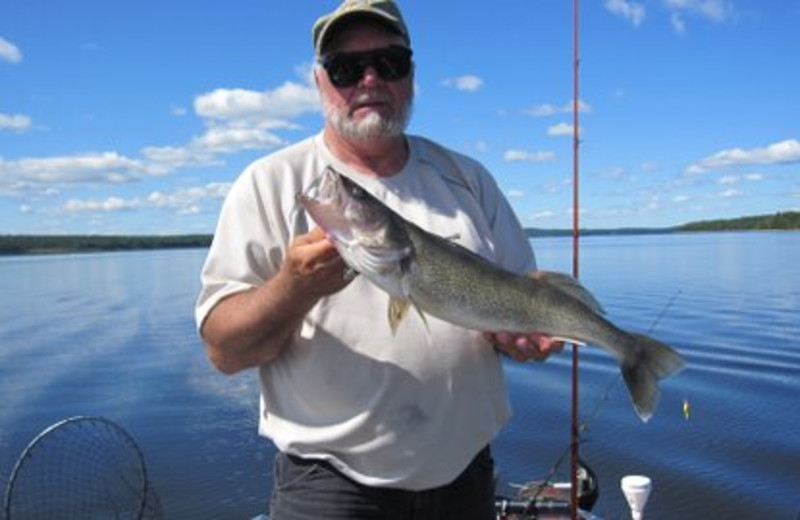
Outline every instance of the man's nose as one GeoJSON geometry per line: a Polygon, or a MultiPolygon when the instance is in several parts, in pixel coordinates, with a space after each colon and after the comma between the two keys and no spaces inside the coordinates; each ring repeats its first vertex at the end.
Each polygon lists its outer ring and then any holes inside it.
{"type": "Polygon", "coordinates": [[[361,79],[361,83],[366,86],[374,85],[382,81],[383,81],[378,73],[374,67],[368,64],[365,69],[361,79]]]}

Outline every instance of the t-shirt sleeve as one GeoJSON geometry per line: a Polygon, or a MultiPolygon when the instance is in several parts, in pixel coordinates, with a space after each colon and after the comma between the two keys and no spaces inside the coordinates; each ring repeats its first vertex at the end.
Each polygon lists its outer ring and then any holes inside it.
{"type": "Polygon", "coordinates": [[[535,255],[529,240],[519,220],[510,203],[488,171],[481,167],[480,182],[481,204],[487,216],[493,235],[495,262],[509,270],[519,273],[526,273],[536,269],[535,255]]]}
{"type": "Polygon", "coordinates": [[[508,200],[499,187],[495,179],[485,166],[475,159],[443,147],[431,141],[419,138],[417,141],[424,151],[439,168],[440,172],[468,190],[472,201],[462,201],[466,206],[475,201],[491,237],[486,237],[491,244],[493,261],[504,268],[520,274],[536,270],[536,262],[531,244],[518,218],[508,200]]]}
{"type": "Polygon", "coordinates": [[[275,228],[276,219],[269,217],[270,211],[279,211],[271,201],[263,200],[262,192],[257,188],[254,167],[250,166],[233,184],[223,204],[212,243],[201,273],[201,289],[195,308],[196,327],[200,330],[209,313],[221,300],[234,294],[252,289],[259,286],[276,273],[283,255],[285,239],[281,230],[275,228]]]}

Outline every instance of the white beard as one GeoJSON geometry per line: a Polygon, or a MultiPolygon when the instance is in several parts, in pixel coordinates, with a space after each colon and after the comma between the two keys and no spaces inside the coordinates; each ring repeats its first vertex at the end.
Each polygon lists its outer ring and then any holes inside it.
{"type": "Polygon", "coordinates": [[[326,119],[339,135],[349,140],[358,141],[364,141],[376,138],[396,137],[403,134],[408,125],[413,108],[413,103],[411,97],[394,117],[386,118],[377,112],[372,112],[360,120],[356,121],[347,115],[348,107],[340,109],[330,103],[322,96],[322,103],[326,119]]]}

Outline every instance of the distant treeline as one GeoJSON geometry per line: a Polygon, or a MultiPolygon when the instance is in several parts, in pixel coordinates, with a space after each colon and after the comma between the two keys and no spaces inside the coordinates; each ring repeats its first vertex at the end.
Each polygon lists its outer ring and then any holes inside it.
{"type": "MultiPolygon", "coordinates": [[[[657,234],[665,234],[677,232],[677,228],[612,228],[610,229],[580,229],[580,236],[636,235],[657,234]]],[[[573,232],[572,229],[555,229],[533,228],[525,228],[526,235],[530,238],[543,237],[560,237],[571,236],[573,232]]]]}
{"type": "Polygon", "coordinates": [[[705,231],[752,230],[800,230],[800,212],[794,211],[788,212],[779,212],[773,215],[768,215],[744,217],[734,219],[701,221],[687,224],[680,226],[677,230],[684,231],[705,231]]]}
{"type": "MultiPolygon", "coordinates": [[[[580,234],[585,236],[610,235],[663,234],[681,232],[737,231],[800,230],[800,212],[794,211],[788,211],[769,215],[751,216],[732,219],[724,219],[694,222],[674,227],[656,228],[628,228],[606,229],[581,229],[580,234]]],[[[562,229],[551,229],[529,228],[525,230],[529,237],[567,236],[572,235],[572,230],[562,229]]]]}
{"type": "MultiPolygon", "coordinates": [[[[195,234],[158,236],[144,235],[0,235],[0,255],[47,254],[81,252],[116,251],[179,248],[207,248],[211,243],[212,235],[195,234]]],[[[780,212],[773,215],[752,216],[733,219],[702,221],[669,228],[632,228],[581,230],[581,235],[611,235],[660,234],[680,232],[720,231],[779,230],[800,230],[800,212],[780,212]]],[[[529,228],[525,230],[529,237],[560,236],[571,236],[571,230],[529,228]]]]}
{"type": "Polygon", "coordinates": [[[141,250],[152,249],[209,247],[212,235],[177,235],[161,236],[127,235],[0,235],[0,255],[41,254],[50,254],[80,252],[141,250]]]}

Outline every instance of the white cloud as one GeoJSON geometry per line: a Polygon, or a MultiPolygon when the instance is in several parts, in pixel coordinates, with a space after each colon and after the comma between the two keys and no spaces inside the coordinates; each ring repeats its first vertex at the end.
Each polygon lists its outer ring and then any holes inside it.
{"type": "Polygon", "coordinates": [[[155,208],[172,210],[180,215],[196,214],[200,212],[203,202],[209,200],[220,200],[224,199],[230,189],[231,183],[209,183],[204,186],[187,188],[179,188],[170,192],[153,192],[146,198],[146,205],[155,208]]]}
{"type": "Polygon", "coordinates": [[[679,12],[688,12],[699,16],[711,22],[720,23],[724,22],[731,18],[733,11],[732,4],[727,0],[664,0],[664,4],[674,13],[679,12]]]}
{"type": "Polygon", "coordinates": [[[721,198],[734,198],[742,196],[742,192],[740,190],[736,189],[729,189],[719,193],[718,196],[721,198]]]}
{"type": "Polygon", "coordinates": [[[552,219],[558,216],[558,214],[551,210],[544,210],[532,214],[528,217],[531,221],[542,220],[552,219]]]}
{"type": "Polygon", "coordinates": [[[142,162],[123,156],[115,152],[104,152],[67,156],[61,156],[45,158],[26,158],[10,161],[0,158],[0,188],[16,183],[37,184],[43,183],[52,184],[95,183],[118,183],[136,180],[146,173],[146,167],[142,162]]]}
{"type": "Polygon", "coordinates": [[[549,195],[555,195],[561,192],[564,188],[572,185],[572,178],[563,178],[562,180],[545,183],[537,187],[537,192],[543,193],[549,195]]]}
{"type": "Polygon", "coordinates": [[[681,13],[673,12],[670,16],[670,21],[674,31],[679,34],[684,34],[686,31],[686,23],[681,13]]]}
{"type": "MultiPolygon", "coordinates": [[[[573,113],[573,102],[571,101],[561,106],[561,107],[548,103],[537,105],[523,111],[524,114],[529,116],[538,118],[543,117],[548,117],[564,113],[570,114],[573,113]]],[[[582,100],[578,99],[578,113],[589,113],[593,110],[590,105],[582,100]]]]}
{"type": "MultiPolygon", "coordinates": [[[[142,154],[148,161],[146,165],[148,173],[152,175],[164,175],[179,169],[194,166],[208,166],[225,164],[217,157],[222,154],[232,154],[246,150],[268,150],[287,145],[286,141],[268,130],[276,123],[270,122],[263,125],[239,122],[232,122],[222,124],[210,123],[208,128],[200,135],[195,137],[185,146],[150,146],[142,149],[142,154]]],[[[285,123],[284,127],[290,127],[289,123],[285,123]]]]}
{"type": "Polygon", "coordinates": [[[62,208],[64,212],[69,213],[96,212],[116,212],[135,209],[139,207],[139,202],[136,200],[127,201],[118,197],[110,197],[104,200],[82,200],[72,199],[66,202],[62,208]]]}
{"type": "Polygon", "coordinates": [[[507,162],[521,162],[525,161],[534,162],[546,162],[555,160],[556,154],[551,151],[542,151],[530,152],[522,150],[510,149],[505,152],[502,159],[507,162]]]}
{"type": "Polygon", "coordinates": [[[23,132],[29,130],[32,124],[31,118],[29,116],[17,114],[11,115],[0,113],[0,131],[5,130],[9,130],[19,132],[23,132]]]}
{"type": "MultiPolygon", "coordinates": [[[[197,115],[207,120],[208,127],[202,135],[195,137],[181,152],[188,157],[200,156],[203,163],[207,163],[217,154],[230,154],[245,150],[272,149],[285,145],[286,141],[269,130],[283,128],[297,128],[292,119],[320,110],[320,103],[316,88],[310,83],[287,82],[275,89],[261,92],[243,89],[230,89],[222,88],[197,96],[194,102],[194,109],[197,115]]],[[[177,153],[179,149],[175,149],[172,153],[177,153]]]]}
{"type": "Polygon", "coordinates": [[[659,163],[651,160],[652,161],[643,161],[639,166],[640,170],[645,173],[650,173],[658,171],[660,167],[659,163]]]}
{"type": "Polygon", "coordinates": [[[658,195],[652,195],[648,203],[640,211],[647,212],[652,212],[657,211],[662,208],[661,197],[658,195]]]}
{"type": "MultiPolygon", "coordinates": [[[[591,113],[592,109],[590,105],[582,100],[578,99],[578,113],[591,113]]],[[[571,102],[565,109],[568,113],[573,113],[573,106],[571,102]]]]}
{"type": "Polygon", "coordinates": [[[762,165],[800,162],[800,140],[790,139],[771,144],[762,148],[746,149],[738,148],[726,149],[704,158],[688,167],[684,172],[688,175],[695,175],[704,173],[710,170],[745,165],[761,164],[762,165]]]}
{"type": "Polygon", "coordinates": [[[202,135],[193,141],[193,145],[200,149],[216,153],[232,153],[243,150],[262,149],[271,149],[286,144],[284,140],[263,128],[249,127],[216,126],[210,128],[202,135]]]}
{"type": "Polygon", "coordinates": [[[744,175],[725,175],[721,177],[717,180],[717,183],[723,185],[735,185],[739,184],[743,182],[759,182],[764,180],[764,175],[760,173],[751,173],[744,175]]]}
{"type": "Polygon", "coordinates": [[[148,161],[147,166],[148,172],[154,175],[164,175],[179,169],[192,166],[199,166],[220,165],[221,161],[217,160],[215,156],[211,153],[188,146],[183,147],[169,146],[155,147],[157,146],[150,146],[143,149],[142,154],[148,161]]]}
{"type": "Polygon", "coordinates": [[[674,31],[679,34],[684,34],[687,30],[686,15],[700,18],[713,23],[723,23],[732,18],[733,14],[732,4],[727,0],[664,0],[663,3],[669,11],[670,21],[674,31]]]}
{"type": "Polygon", "coordinates": [[[559,113],[559,109],[555,105],[549,104],[540,104],[525,110],[524,113],[532,117],[548,117],[553,116],[559,113]]]}
{"type": "MultiPolygon", "coordinates": [[[[291,119],[307,113],[320,110],[316,87],[288,82],[271,91],[257,92],[241,89],[220,89],[198,96],[194,103],[195,113],[206,120],[206,130],[182,146],[148,146],[141,149],[141,158],[130,158],[113,151],[96,153],[92,152],[70,156],[32,157],[10,160],[0,159],[0,193],[42,193],[42,186],[116,183],[140,180],[148,176],[166,175],[182,168],[223,164],[218,155],[231,154],[244,150],[271,149],[287,144],[284,140],[270,130],[280,128],[297,128],[291,119]]],[[[0,114],[0,129],[9,128],[21,131],[32,126],[28,116],[0,114]]],[[[97,200],[87,206],[93,208],[100,207],[97,200]]],[[[180,115],[181,111],[173,109],[173,114],[180,115]]],[[[115,207],[106,201],[107,207],[115,207]]]]}
{"type": "Polygon", "coordinates": [[[635,27],[640,26],[645,16],[646,12],[645,7],[641,4],[627,0],[606,0],[604,5],[607,10],[613,14],[629,22],[635,27]]]}
{"type": "Polygon", "coordinates": [[[186,146],[154,146],[146,147],[142,150],[142,154],[147,160],[147,171],[152,175],[164,175],[183,168],[194,166],[208,166],[225,164],[217,156],[221,154],[232,154],[245,150],[270,150],[286,144],[283,139],[267,130],[256,125],[230,124],[225,125],[211,124],[209,128],[202,134],[193,138],[186,146]]]}
{"type": "MultiPolygon", "coordinates": [[[[573,135],[574,125],[562,122],[555,125],[551,126],[547,129],[547,136],[569,136],[573,135]]],[[[582,133],[580,128],[577,133],[582,133]]]]}
{"type": "Polygon", "coordinates": [[[272,91],[259,92],[243,89],[217,89],[211,92],[200,95],[194,100],[194,108],[196,113],[203,118],[220,121],[257,121],[261,124],[266,124],[270,122],[276,126],[285,126],[288,120],[306,113],[318,111],[320,104],[316,88],[308,84],[300,84],[293,82],[287,82],[272,91]]]}
{"type": "Polygon", "coordinates": [[[508,190],[507,195],[509,199],[521,199],[525,197],[525,191],[523,190],[515,189],[512,189],[508,190]]]}
{"type": "Polygon", "coordinates": [[[442,81],[442,85],[455,88],[458,90],[469,92],[475,92],[481,89],[484,82],[480,77],[473,75],[465,75],[446,79],[442,81]]]}
{"type": "Polygon", "coordinates": [[[223,200],[230,188],[230,183],[210,183],[203,186],[184,188],[178,188],[167,192],[155,191],[143,198],[137,197],[126,199],[112,196],[102,200],[88,199],[72,199],[63,204],[60,209],[61,213],[73,214],[78,213],[114,213],[126,211],[148,209],[168,210],[179,215],[189,215],[201,212],[204,202],[223,200]]]}
{"type": "MultiPolygon", "coordinates": [[[[732,4],[729,0],[662,0],[661,3],[666,10],[673,30],[680,35],[687,31],[687,17],[699,18],[714,23],[723,23],[731,19],[734,15],[732,4]]],[[[639,27],[643,22],[646,15],[646,9],[643,3],[639,3],[631,0],[605,0],[604,5],[607,11],[618,17],[630,22],[634,27],[639,27]]]]}
{"type": "Polygon", "coordinates": [[[0,36],[0,60],[3,60],[15,63],[22,61],[23,57],[22,53],[16,45],[11,42],[0,36]]]}

